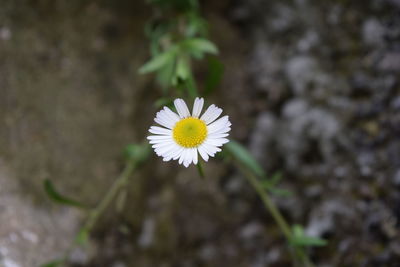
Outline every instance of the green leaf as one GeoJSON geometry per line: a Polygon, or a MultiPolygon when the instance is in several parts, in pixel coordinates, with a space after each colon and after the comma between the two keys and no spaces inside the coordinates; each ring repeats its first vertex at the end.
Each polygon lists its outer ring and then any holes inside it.
{"type": "Polygon", "coordinates": [[[192,38],[182,41],[180,45],[183,50],[191,54],[195,57],[198,58],[202,58],[204,53],[217,54],[218,50],[215,44],[208,40],[203,38],[192,38]]]}
{"type": "Polygon", "coordinates": [[[190,72],[188,79],[186,80],[185,85],[189,95],[194,99],[197,95],[198,97],[198,93],[196,85],[195,80],[193,77],[192,73],[190,72]]]}
{"type": "Polygon", "coordinates": [[[268,187],[269,192],[270,192],[278,196],[287,197],[289,197],[293,195],[291,191],[285,189],[277,188],[273,186],[269,188],[268,187]]]}
{"type": "Polygon", "coordinates": [[[290,191],[283,189],[276,188],[275,186],[281,177],[281,175],[279,172],[275,173],[271,179],[267,179],[266,174],[261,166],[247,150],[244,146],[232,140],[226,145],[227,151],[240,163],[245,167],[252,172],[261,179],[260,180],[261,186],[266,190],[276,195],[286,197],[292,195],[290,191]]]}
{"type": "Polygon", "coordinates": [[[163,93],[166,94],[168,93],[168,90],[172,83],[172,79],[174,75],[176,58],[174,56],[174,58],[166,63],[162,68],[158,70],[157,75],[157,80],[160,84],[163,89],[163,93]]]}
{"type": "Polygon", "coordinates": [[[58,203],[66,205],[73,206],[81,208],[84,208],[84,205],[77,201],[71,199],[58,193],[52,183],[49,179],[45,179],[43,183],[43,184],[45,191],[49,197],[49,198],[58,203]]]}
{"type": "Polygon", "coordinates": [[[219,85],[223,75],[224,71],[224,66],[218,59],[214,57],[210,57],[208,61],[208,74],[205,83],[205,95],[209,94],[219,85]]]}
{"type": "Polygon", "coordinates": [[[297,224],[292,227],[293,236],[290,242],[293,246],[305,247],[306,246],[323,246],[327,245],[328,242],[325,240],[317,237],[313,237],[307,236],[305,235],[303,227],[297,224]]]}
{"type": "Polygon", "coordinates": [[[171,49],[167,51],[162,53],[155,56],[149,61],[142,66],[139,70],[139,74],[144,74],[148,73],[153,72],[160,69],[170,62],[172,60],[173,60],[176,54],[176,50],[175,49],[171,49]]]}
{"type": "Polygon", "coordinates": [[[309,246],[325,246],[328,244],[326,240],[315,237],[312,237],[304,236],[300,238],[295,238],[291,241],[292,245],[297,246],[302,246],[300,247],[309,246]]]}
{"type": "Polygon", "coordinates": [[[247,149],[239,143],[235,141],[231,140],[227,145],[226,143],[226,148],[235,158],[237,160],[247,168],[255,174],[260,177],[265,177],[265,173],[263,169],[250,153],[249,153],[247,149]]]}
{"type": "Polygon", "coordinates": [[[279,182],[282,178],[282,172],[278,171],[276,172],[275,172],[269,180],[270,180],[271,184],[275,185],[279,183],[279,182]]]}
{"type": "Polygon", "coordinates": [[[296,225],[293,225],[292,230],[293,234],[295,237],[299,237],[304,236],[304,230],[302,226],[298,224],[294,224],[296,225]]]}
{"type": "Polygon", "coordinates": [[[61,259],[56,259],[58,260],[54,260],[50,262],[42,264],[42,265],[39,266],[41,267],[57,267],[61,266],[61,264],[65,261],[61,259]]]}
{"type": "Polygon", "coordinates": [[[76,245],[77,244],[84,246],[88,244],[89,238],[89,233],[87,229],[85,228],[81,228],[75,238],[76,245]]]}
{"type": "Polygon", "coordinates": [[[277,178],[276,177],[275,175],[270,179],[268,179],[264,177],[260,182],[263,188],[276,195],[279,196],[287,197],[293,195],[291,194],[293,193],[288,190],[277,188],[276,185],[277,181],[273,180],[277,178]]]}
{"type": "Polygon", "coordinates": [[[207,31],[208,25],[205,19],[204,19],[195,12],[192,12],[187,14],[187,22],[188,20],[187,26],[185,30],[185,36],[189,37],[193,37],[197,35],[199,36],[203,36],[207,35],[207,31]]]}
{"type": "Polygon", "coordinates": [[[185,56],[180,56],[177,61],[176,71],[176,75],[178,79],[179,78],[184,81],[190,76],[190,71],[191,73],[190,66],[188,60],[185,56]]]}
{"type": "Polygon", "coordinates": [[[146,143],[142,144],[131,144],[127,145],[124,151],[125,157],[126,155],[127,160],[133,159],[134,161],[135,159],[137,163],[145,162],[143,161],[147,160],[150,154],[150,148],[148,144],[146,143]]]}

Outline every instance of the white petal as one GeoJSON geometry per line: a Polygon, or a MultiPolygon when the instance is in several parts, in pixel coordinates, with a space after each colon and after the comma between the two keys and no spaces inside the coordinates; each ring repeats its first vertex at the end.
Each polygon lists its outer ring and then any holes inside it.
{"type": "Polygon", "coordinates": [[[187,150],[186,159],[184,162],[185,167],[187,167],[192,163],[193,159],[193,157],[192,148],[188,148],[187,150]]]}
{"type": "Polygon", "coordinates": [[[152,144],[159,144],[164,143],[169,141],[171,140],[166,139],[164,140],[150,140],[149,143],[152,144]]]}
{"type": "Polygon", "coordinates": [[[174,145],[174,142],[170,141],[167,141],[158,143],[152,145],[152,148],[164,147],[165,146],[174,145]]]}
{"type": "Polygon", "coordinates": [[[207,144],[208,143],[203,143],[202,145],[205,150],[210,156],[214,157],[215,153],[219,152],[220,150],[221,152],[221,149],[215,146],[207,144]]]}
{"type": "Polygon", "coordinates": [[[170,129],[173,129],[171,128],[175,125],[171,123],[170,120],[161,119],[158,117],[157,117],[153,120],[160,125],[170,129]]]}
{"type": "Polygon", "coordinates": [[[174,147],[171,143],[170,145],[162,147],[160,147],[153,150],[158,154],[156,155],[164,155],[168,153],[168,152],[173,150],[174,148],[174,147]]]}
{"type": "Polygon", "coordinates": [[[181,148],[175,143],[173,143],[173,149],[172,149],[163,155],[163,161],[168,161],[172,159],[176,154],[178,154],[181,148]]]}
{"type": "Polygon", "coordinates": [[[214,105],[210,105],[206,111],[201,117],[200,119],[204,120],[207,125],[211,123],[217,118],[219,117],[222,112],[222,109],[219,108],[214,105]]]}
{"type": "Polygon", "coordinates": [[[183,147],[179,147],[179,151],[178,149],[172,156],[173,159],[176,160],[179,158],[182,153],[183,153],[184,149],[183,147]]]}
{"type": "Polygon", "coordinates": [[[218,133],[224,133],[224,129],[225,131],[230,125],[229,118],[228,116],[224,116],[209,125],[207,125],[207,129],[209,134],[218,133]]]}
{"type": "Polygon", "coordinates": [[[193,163],[196,165],[198,162],[198,155],[197,148],[192,148],[193,163]]]}
{"type": "Polygon", "coordinates": [[[170,158],[172,159],[174,154],[178,152],[176,151],[179,151],[180,147],[175,144],[173,144],[174,149],[170,151],[163,156],[166,158],[170,158]]]}
{"type": "Polygon", "coordinates": [[[202,145],[198,147],[198,151],[203,159],[207,162],[209,158],[208,154],[205,150],[203,146],[204,145],[202,145]]]}
{"type": "Polygon", "coordinates": [[[175,123],[179,121],[180,119],[178,115],[167,107],[165,105],[164,110],[167,116],[168,115],[175,123]]]}
{"type": "Polygon", "coordinates": [[[164,128],[156,126],[151,126],[149,130],[149,132],[154,134],[171,135],[172,133],[173,132],[169,129],[164,128]]]}
{"type": "Polygon", "coordinates": [[[223,138],[229,136],[229,134],[227,133],[214,133],[207,136],[209,137],[206,137],[211,139],[212,138],[216,139],[214,138],[223,138]]]}
{"type": "Polygon", "coordinates": [[[182,153],[180,155],[178,163],[181,164],[182,164],[186,156],[187,150],[185,149],[183,149],[182,153]]]}
{"type": "Polygon", "coordinates": [[[203,107],[204,103],[204,99],[202,98],[197,98],[197,96],[194,102],[192,113],[192,116],[197,118],[199,117],[203,107]]]}
{"type": "Polygon", "coordinates": [[[177,120],[173,118],[171,118],[165,110],[160,110],[162,111],[157,112],[156,117],[157,120],[165,124],[166,125],[165,127],[172,129],[172,127],[176,124],[177,120]]]}
{"type": "Polygon", "coordinates": [[[208,155],[213,157],[215,153],[211,148],[210,150],[210,146],[204,143],[203,142],[202,147],[204,150],[208,155]]]}
{"type": "Polygon", "coordinates": [[[227,133],[231,131],[231,128],[230,127],[226,127],[226,126],[212,133],[213,134],[223,134],[227,133]]]}
{"type": "Polygon", "coordinates": [[[190,113],[186,104],[183,99],[176,99],[174,102],[174,104],[178,113],[180,117],[181,118],[185,118],[190,116],[190,113]]]}
{"type": "Polygon", "coordinates": [[[171,136],[165,135],[150,135],[152,136],[147,136],[147,139],[150,140],[172,140],[171,136]]]}
{"type": "Polygon", "coordinates": [[[205,142],[205,143],[213,146],[217,146],[218,147],[223,145],[224,144],[229,142],[229,140],[225,138],[218,138],[214,139],[212,138],[208,138],[205,142]]]}

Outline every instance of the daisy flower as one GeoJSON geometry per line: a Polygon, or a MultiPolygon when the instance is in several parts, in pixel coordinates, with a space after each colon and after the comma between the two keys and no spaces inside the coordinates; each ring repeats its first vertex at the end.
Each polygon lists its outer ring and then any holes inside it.
{"type": "Polygon", "coordinates": [[[149,132],[153,134],[147,137],[157,155],[163,157],[164,161],[176,160],[187,168],[191,163],[198,164],[198,153],[207,162],[210,156],[214,157],[215,153],[221,151],[221,146],[230,141],[226,138],[230,129],[231,124],[227,115],[217,119],[222,114],[222,109],[214,105],[210,105],[206,111],[200,116],[204,103],[204,98],[196,98],[194,102],[192,113],[191,114],[184,100],[180,99],[174,100],[174,104],[178,114],[165,107],[157,113],[154,121],[161,126],[151,126],[149,132]]]}

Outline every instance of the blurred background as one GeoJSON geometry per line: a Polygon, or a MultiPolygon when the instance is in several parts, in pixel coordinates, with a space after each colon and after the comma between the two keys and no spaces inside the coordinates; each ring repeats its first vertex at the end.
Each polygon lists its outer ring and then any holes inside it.
{"type": "MultiPolygon", "coordinates": [[[[282,172],[281,187],[292,192],[290,197],[275,196],[274,200],[289,222],[303,224],[307,233],[328,240],[328,246],[310,249],[309,253],[317,266],[400,266],[400,0],[353,1],[349,0],[205,0],[200,2],[202,14],[209,23],[211,40],[218,46],[225,70],[221,85],[205,100],[223,108],[232,121],[232,137],[246,145],[268,173],[282,172]]],[[[142,142],[157,110],[153,102],[163,94],[152,75],[139,76],[137,70],[149,57],[149,42],[144,33],[145,24],[154,15],[152,6],[144,1],[114,0],[0,0],[0,267],[33,267],[63,255],[69,247],[85,216],[80,210],[52,203],[43,191],[43,179],[50,179],[61,192],[90,206],[96,206],[123,168],[122,150],[129,143],[142,142]]],[[[150,159],[132,178],[128,188],[126,203],[121,210],[110,207],[95,227],[89,247],[73,249],[68,262],[70,266],[143,267],[169,267],[226,266],[239,267],[292,266],[284,238],[257,195],[237,169],[217,158],[204,165],[206,179],[200,178],[195,167],[184,168],[175,162],[164,163],[153,152],[150,159]]],[[[200,61],[195,63],[196,77],[201,83],[206,66],[200,61]]]]}

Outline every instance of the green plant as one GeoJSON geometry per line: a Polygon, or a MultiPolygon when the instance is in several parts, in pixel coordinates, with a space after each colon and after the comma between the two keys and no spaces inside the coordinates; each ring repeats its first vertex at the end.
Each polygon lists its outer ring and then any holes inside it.
{"type": "MultiPolygon", "coordinates": [[[[162,89],[163,96],[155,100],[155,105],[158,107],[171,104],[173,99],[178,96],[192,98],[198,97],[200,91],[203,96],[210,94],[219,85],[224,69],[223,65],[216,56],[218,52],[217,46],[208,39],[208,28],[206,20],[200,15],[199,5],[196,0],[151,0],[150,2],[157,11],[154,19],[147,24],[145,31],[150,41],[150,48],[151,58],[139,70],[140,75],[152,73],[162,89]],[[208,74],[201,90],[196,82],[193,65],[196,60],[203,60],[207,57],[208,63],[208,74]]],[[[302,227],[297,224],[290,226],[272,200],[269,194],[274,194],[285,197],[290,197],[290,192],[279,188],[278,184],[282,177],[281,173],[276,173],[270,178],[262,167],[251,155],[244,146],[232,139],[222,154],[228,164],[233,164],[242,172],[261,199],[266,209],[272,216],[282,232],[292,253],[294,263],[309,267],[313,265],[308,257],[306,248],[312,246],[324,246],[327,242],[322,239],[306,236],[302,227]]],[[[74,246],[84,246],[87,242],[94,226],[104,212],[128,183],[134,171],[138,168],[148,159],[150,150],[147,143],[128,145],[125,150],[126,161],[125,168],[96,207],[89,208],[75,200],[58,193],[55,187],[50,180],[44,180],[44,188],[50,198],[58,203],[79,208],[87,212],[87,219],[78,233],[70,250],[66,251],[65,256],[43,265],[41,267],[55,267],[63,265],[74,246]]],[[[204,173],[200,162],[197,166],[200,176],[204,178],[204,173]]]]}

